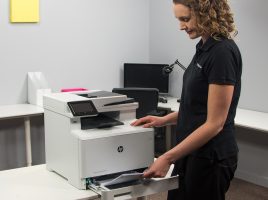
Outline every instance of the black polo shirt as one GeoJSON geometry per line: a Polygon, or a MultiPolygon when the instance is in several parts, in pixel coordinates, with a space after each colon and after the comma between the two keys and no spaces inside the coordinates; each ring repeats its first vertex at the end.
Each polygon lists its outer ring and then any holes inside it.
{"type": "Polygon", "coordinates": [[[207,105],[209,84],[232,85],[234,86],[234,91],[232,100],[226,121],[224,125],[223,130],[206,144],[191,154],[211,159],[213,158],[222,159],[228,157],[237,153],[238,149],[235,138],[234,131],[234,121],[241,88],[242,61],[240,52],[237,46],[233,40],[223,38],[220,40],[216,40],[210,37],[203,46],[202,39],[196,46],[196,52],[190,64],[186,70],[183,77],[183,84],[180,107],[178,116],[177,131],[177,138],[179,143],[207,120],[207,105]]]}

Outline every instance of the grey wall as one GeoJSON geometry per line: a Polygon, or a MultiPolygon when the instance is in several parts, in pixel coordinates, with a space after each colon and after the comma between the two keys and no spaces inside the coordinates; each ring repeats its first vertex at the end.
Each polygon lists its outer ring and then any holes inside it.
{"type": "MultiPolygon", "coordinates": [[[[266,88],[268,84],[267,73],[268,75],[267,58],[268,54],[266,48],[268,44],[267,34],[268,30],[267,22],[268,14],[266,11],[268,6],[268,1],[264,0],[249,1],[237,0],[232,0],[232,8],[235,15],[235,20],[239,33],[236,39],[237,43],[242,53],[243,61],[242,90],[239,107],[264,112],[268,112],[268,94],[266,88]]],[[[179,25],[173,14],[172,5],[172,1],[151,0],[150,7],[150,62],[161,62],[172,63],[177,57],[184,65],[188,65],[195,51],[195,45],[199,39],[195,40],[190,40],[185,32],[179,30],[179,25]]],[[[171,79],[171,95],[180,96],[181,86],[182,70],[178,69],[176,72],[174,69],[171,79]]]]}
{"type": "Polygon", "coordinates": [[[268,188],[268,156],[267,158],[268,152],[268,136],[267,132],[263,132],[245,128],[237,127],[236,132],[237,141],[238,141],[239,150],[238,168],[236,172],[236,177],[252,182],[256,184],[264,186],[268,188]]]}
{"type": "Polygon", "coordinates": [[[268,94],[266,88],[268,84],[267,74],[268,74],[267,60],[268,54],[267,48],[268,42],[267,34],[268,30],[267,22],[268,16],[267,10],[268,6],[268,1],[264,0],[248,1],[239,0],[235,0],[231,2],[235,13],[235,18],[237,26],[239,32],[239,36],[237,42],[242,52],[244,66],[242,78],[243,78],[242,87],[242,91],[240,103],[240,107],[254,110],[264,112],[268,112],[268,94]]]}
{"type": "Polygon", "coordinates": [[[1,32],[0,43],[0,64],[2,71],[0,78],[1,82],[0,87],[2,94],[0,100],[0,105],[27,102],[27,89],[26,74],[30,71],[42,71],[53,91],[59,91],[59,89],[69,87],[83,87],[91,89],[104,89],[109,90],[120,85],[122,78],[120,74],[120,70],[124,62],[148,62],[149,58],[149,20],[148,16],[149,4],[149,0],[67,0],[52,0],[40,1],[40,23],[34,24],[13,24],[9,23],[9,1],[0,0],[0,28],[1,32]]]}
{"type": "MultiPolygon", "coordinates": [[[[187,35],[179,30],[179,25],[176,19],[173,14],[173,10],[172,5],[173,5],[172,0],[167,1],[157,0],[151,0],[150,7],[150,38],[149,36],[150,44],[150,63],[166,63],[171,64],[178,58],[183,65],[187,66],[191,59],[194,53],[196,40],[193,41],[189,39],[187,35]]],[[[183,70],[177,68],[173,70],[170,76],[170,88],[169,86],[170,95],[178,97],[180,96],[182,83],[183,70]]]]}
{"type": "MultiPolygon", "coordinates": [[[[61,88],[72,87],[84,87],[90,89],[97,89],[110,90],[114,87],[119,87],[122,82],[122,68],[124,62],[149,62],[149,19],[148,15],[149,7],[149,0],[67,0],[50,0],[40,1],[40,22],[36,24],[9,24],[9,1],[0,0],[0,53],[1,57],[0,62],[1,69],[0,80],[0,88],[1,94],[0,105],[23,103],[27,101],[27,72],[34,71],[42,71],[53,91],[57,93],[61,88]]],[[[25,155],[24,130],[22,119],[0,120],[0,170],[26,166],[25,155]]],[[[33,117],[31,121],[33,164],[45,163],[43,117],[33,117]]]]}
{"type": "MultiPolygon", "coordinates": [[[[19,119],[13,120],[7,119],[9,120],[1,120],[0,123],[0,170],[21,167],[25,167],[26,165],[25,142],[23,122],[23,119],[19,119]]],[[[31,117],[31,132],[32,154],[32,165],[43,163],[45,162],[45,157],[44,134],[44,123],[42,115],[37,117],[31,117]]]]}

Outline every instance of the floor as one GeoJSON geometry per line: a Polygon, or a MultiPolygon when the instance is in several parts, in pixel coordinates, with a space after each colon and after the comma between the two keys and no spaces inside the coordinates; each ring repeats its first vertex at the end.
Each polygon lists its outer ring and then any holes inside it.
{"type": "Polygon", "coordinates": [[[244,181],[240,179],[234,179],[232,182],[228,192],[227,192],[226,196],[226,200],[268,200],[268,188],[260,186],[244,181]]]}
{"type": "MultiPolygon", "coordinates": [[[[234,178],[232,182],[230,187],[226,195],[226,200],[268,200],[268,188],[267,188],[260,186],[238,179],[234,178]]],[[[159,194],[153,195],[148,198],[148,200],[166,200],[167,197],[167,193],[161,193],[159,194]]]]}

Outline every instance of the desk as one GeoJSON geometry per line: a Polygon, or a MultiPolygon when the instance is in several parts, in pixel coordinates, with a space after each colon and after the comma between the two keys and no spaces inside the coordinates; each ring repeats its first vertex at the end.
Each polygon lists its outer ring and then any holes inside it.
{"type": "Polygon", "coordinates": [[[171,111],[169,112],[175,112],[179,110],[179,107],[180,105],[177,101],[178,98],[173,97],[169,96],[167,96],[167,103],[163,103],[159,102],[158,105],[159,108],[163,108],[169,110],[171,111]]]}
{"type": "MultiPolygon", "coordinates": [[[[260,131],[268,132],[268,113],[261,112],[250,110],[245,109],[237,108],[237,111],[235,119],[235,125],[237,126],[241,126],[241,127],[254,129],[260,131]]],[[[175,112],[179,110],[179,105],[181,105],[177,102],[177,98],[168,96],[170,97],[167,97],[168,101],[167,103],[158,103],[158,107],[160,108],[164,108],[170,110],[171,112],[175,112]]]]}
{"type": "Polygon", "coordinates": [[[38,115],[42,115],[44,112],[43,108],[34,105],[28,104],[17,104],[15,105],[10,105],[0,106],[0,120],[9,119],[20,118],[24,118],[25,137],[26,151],[26,158],[27,166],[31,166],[32,162],[31,143],[30,123],[30,117],[33,116],[38,115]]]}
{"type": "MultiPolygon", "coordinates": [[[[180,104],[177,101],[178,98],[172,97],[171,96],[167,96],[167,103],[160,103],[159,101],[158,106],[161,109],[165,109],[169,112],[167,113],[173,112],[177,112],[179,109],[180,104]]],[[[172,148],[172,141],[171,143],[172,133],[171,126],[166,126],[165,135],[166,133],[166,150],[168,150],[172,148]]]]}
{"type": "MultiPolygon", "coordinates": [[[[268,113],[254,111],[245,109],[237,108],[237,111],[235,119],[235,125],[241,127],[253,129],[264,132],[268,132],[268,113]]],[[[166,103],[158,103],[158,107],[161,108],[167,109],[171,112],[175,112],[179,110],[179,105],[181,105],[177,102],[177,98],[168,96],[167,98],[168,102],[166,103]]],[[[167,149],[170,149],[171,145],[171,127],[167,125],[166,134],[166,145],[167,149]]]]}
{"type": "Polygon", "coordinates": [[[64,178],[60,176],[55,173],[47,171],[45,165],[38,165],[34,166],[14,169],[10,170],[0,171],[0,189],[1,199],[11,200],[15,199],[24,200],[56,200],[87,199],[97,199],[98,195],[94,192],[90,190],[79,190],[68,183],[64,178]]]}
{"type": "Polygon", "coordinates": [[[237,111],[235,119],[235,125],[238,126],[246,128],[249,128],[264,132],[268,132],[268,113],[260,112],[249,110],[238,108],[237,111]]]}
{"type": "MultiPolygon", "coordinates": [[[[57,174],[53,172],[49,172],[46,168],[45,164],[41,165],[37,165],[28,167],[14,169],[10,170],[0,171],[0,189],[1,199],[10,200],[16,199],[23,200],[70,200],[72,199],[89,200],[91,199],[100,200],[100,197],[94,192],[90,190],[80,190],[74,187],[68,183],[66,179],[57,174]]],[[[173,167],[173,165],[172,165],[166,177],[170,177],[173,167]]],[[[147,199],[145,197],[138,199],[147,199]]],[[[163,189],[167,186],[162,186],[163,189]]]]}

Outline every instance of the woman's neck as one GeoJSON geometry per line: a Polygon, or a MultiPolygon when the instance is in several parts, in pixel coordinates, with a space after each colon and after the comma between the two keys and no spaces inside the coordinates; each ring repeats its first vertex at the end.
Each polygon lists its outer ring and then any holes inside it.
{"type": "Polygon", "coordinates": [[[203,44],[203,46],[209,37],[209,35],[204,35],[202,36],[201,36],[203,44]]]}

